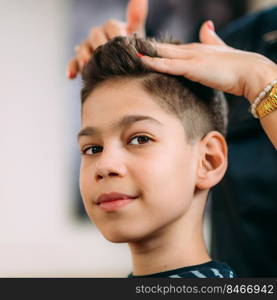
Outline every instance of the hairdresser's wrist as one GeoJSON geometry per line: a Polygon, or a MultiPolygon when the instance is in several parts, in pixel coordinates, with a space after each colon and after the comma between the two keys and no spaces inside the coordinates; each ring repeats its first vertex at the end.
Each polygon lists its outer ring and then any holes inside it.
{"type": "Polygon", "coordinates": [[[249,70],[249,73],[248,80],[246,80],[243,94],[246,99],[252,104],[263,89],[272,81],[277,79],[277,65],[273,63],[268,63],[270,64],[262,64],[256,67],[256,69],[249,70]]]}

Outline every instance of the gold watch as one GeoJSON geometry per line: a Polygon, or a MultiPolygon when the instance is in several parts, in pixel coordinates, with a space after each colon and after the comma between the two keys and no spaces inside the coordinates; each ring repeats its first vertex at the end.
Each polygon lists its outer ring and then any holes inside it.
{"type": "Polygon", "coordinates": [[[257,105],[256,112],[259,118],[265,117],[268,114],[273,111],[277,109],[277,84],[274,84],[274,85],[270,91],[261,102],[257,105]]]}

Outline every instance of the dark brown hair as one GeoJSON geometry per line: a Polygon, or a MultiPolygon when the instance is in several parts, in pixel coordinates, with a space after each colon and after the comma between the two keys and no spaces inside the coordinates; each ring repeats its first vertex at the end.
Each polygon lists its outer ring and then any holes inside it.
{"type": "Polygon", "coordinates": [[[92,57],[82,72],[83,87],[81,91],[81,101],[82,105],[94,89],[100,84],[109,80],[128,80],[132,79],[139,80],[143,89],[151,95],[157,101],[159,105],[169,113],[175,114],[183,123],[188,141],[203,137],[210,131],[215,130],[225,135],[227,124],[227,106],[223,93],[184,78],[183,76],[175,76],[156,72],[148,68],[136,54],[139,53],[153,57],[158,57],[157,52],[154,46],[155,41],[134,37],[116,37],[107,43],[97,48],[92,57]]]}

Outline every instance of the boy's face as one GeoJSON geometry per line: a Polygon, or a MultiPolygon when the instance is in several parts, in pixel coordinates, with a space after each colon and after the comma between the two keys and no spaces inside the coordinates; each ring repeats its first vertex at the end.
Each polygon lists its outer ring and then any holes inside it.
{"type": "Polygon", "coordinates": [[[95,223],[106,239],[112,242],[133,242],[149,237],[185,214],[191,204],[195,187],[197,160],[197,151],[196,146],[187,143],[183,126],[180,120],[175,116],[167,113],[156,103],[153,97],[144,91],[140,84],[135,79],[122,82],[110,81],[96,88],[84,102],[82,116],[82,129],[89,127],[97,128],[93,135],[81,135],[79,141],[81,151],[87,149],[82,158],[80,169],[80,190],[88,216],[95,223]],[[112,192],[122,193],[139,197],[114,210],[106,210],[96,203],[98,197],[102,194],[112,192]],[[145,116],[156,120],[131,118],[120,126],[116,126],[123,117],[134,116],[145,116]]]}

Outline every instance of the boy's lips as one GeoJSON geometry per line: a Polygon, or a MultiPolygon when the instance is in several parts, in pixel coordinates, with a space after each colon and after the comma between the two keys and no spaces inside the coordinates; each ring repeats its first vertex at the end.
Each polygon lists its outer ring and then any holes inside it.
{"type": "Polygon", "coordinates": [[[125,194],[118,193],[116,192],[111,192],[113,193],[108,193],[100,195],[101,196],[97,198],[96,204],[99,205],[100,208],[106,211],[113,211],[118,209],[128,204],[133,200],[139,197],[125,194]]]}
{"type": "Polygon", "coordinates": [[[119,200],[134,199],[138,197],[139,196],[135,196],[121,193],[114,192],[110,192],[112,193],[105,193],[100,195],[97,199],[96,204],[98,204],[98,205],[103,202],[107,202],[119,200]]]}
{"type": "Polygon", "coordinates": [[[109,193],[101,194],[97,199],[96,204],[99,205],[100,208],[106,211],[113,211],[118,209],[126,205],[136,198],[138,198],[138,196],[134,196],[120,193],[114,192],[109,193]]]}

